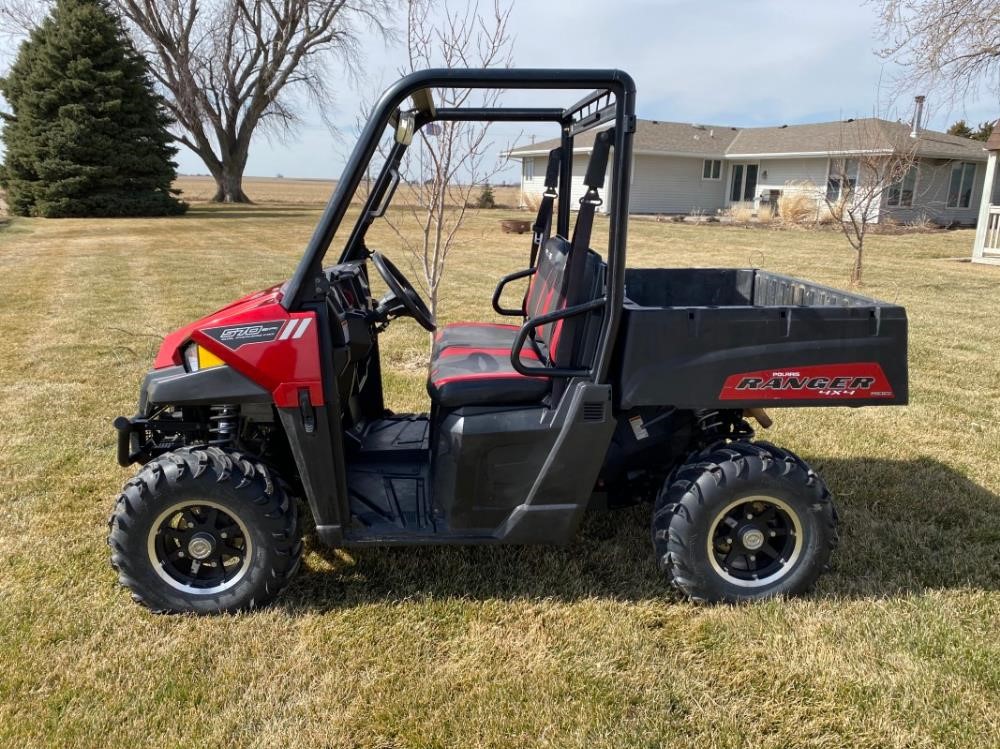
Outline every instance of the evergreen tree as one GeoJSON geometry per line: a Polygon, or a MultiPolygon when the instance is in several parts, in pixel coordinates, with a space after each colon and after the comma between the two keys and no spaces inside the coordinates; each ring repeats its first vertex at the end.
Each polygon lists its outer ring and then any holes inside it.
{"type": "Polygon", "coordinates": [[[486,183],[483,187],[481,192],[477,200],[477,207],[481,209],[492,209],[496,208],[495,196],[492,188],[490,184],[486,183]]]}
{"type": "Polygon", "coordinates": [[[5,166],[0,174],[12,214],[54,217],[89,216],[149,216],[182,213],[186,208],[170,187],[176,175],[172,142],[162,98],[154,92],[146,61],[133,46],[104,0],[57,0],[52,12],[22,45],[7,78],[0,79],[0,89],[13,111],[4,117],[5,166]]]}
{"type": "Polygon", "coordinates": [[[964,119],[961,119],[952,125],[947,131],[948,134],[968,138],[973,137],[973,132],[964,119]]]}
{"type": "Polygon", "coordinates": [[[985,142],[990,138],[994,129],[995,123],[991,121],[981,123],[976,131],[971,136],[973,139],[985,142]]]}

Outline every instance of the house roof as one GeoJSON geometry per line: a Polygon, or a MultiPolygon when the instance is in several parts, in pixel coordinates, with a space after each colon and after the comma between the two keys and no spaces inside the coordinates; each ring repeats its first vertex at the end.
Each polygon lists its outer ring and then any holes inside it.
{"type": "Polygon", "coordinates": [[[990,138],[987,140],[985,148],[991,151],[996,150],[1000,150],[1000,119],[995,124],[990,138]]]}
{"type": "MultiPolygon", "coordinates": [[[[889,152],[910,150],[914,144],[910,125],[876,118],[862,118],[842,121],[810,124],[746,128],[638,120],[633,149],[638,153],[742,158],[768,156],[825,155],[831,153],[889,152]]],[[[935,158],[985,160],[986,154],[980,141],[923,129],[916,141],[916,155],[935,158]]],[[[510,154],[514,157],[541,154],[560,145],[557,138],[513,149],[510,154]]],[[[597,131],[591,130],[574,140],[574,150],[590,151],[597,131]]]]}
{"type": "MultiPolygon", "coordinates": [[[[787,126],[741,129],[726,155],[736,156],[821,153],[847,153],[908,151],[914,147],[910,125],[876,118],[862,118],[843,121],[787,126]]],[[[929,157],[986,159],[981,143],[970,139],[921,128],[915,144],[917,156],[929,157]]]]}
{"type": "MultiPolygon", "coordinates": [[[[633,146],[633,151],[696,156],[721,156],[737,135],[739,129],[731,127],[647,120],[638,120],[633,146]]],[[[556,138],[512,149],[511,156],[530,155],[543,153],[560,146],[560,140],[556,138]]],[[[598,129],[585,132],[574,139],[574,149],[589,150],[593,145],[598,129]]]]}

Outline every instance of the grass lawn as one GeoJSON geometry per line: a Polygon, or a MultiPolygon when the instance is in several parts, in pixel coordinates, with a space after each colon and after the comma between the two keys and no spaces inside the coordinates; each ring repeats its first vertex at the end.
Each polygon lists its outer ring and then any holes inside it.
{"type": "MultiPolygon", "coordinates": [[[[237,297],[289,276],[319,214],[317,205],[281,199],[272,180],[267,203],[248,208],[198,205],[185,217],[144,221],[16,220],[0,230],[0,617],[0,746],[326,747],[522,746],[1000,747],[1000,269],[950,261],[971,254],[971,231],[872,237],[864,291],[908,306],[912,405],[905,408],[771,411],[777,423],[768,438],[800,453],[823,473],[839,504],[842,541],[833,569],[808,598],[749,606],[696,607],[676,598],[657,575],[650,549],[647,506],[590,518],[570,548],[447,548],[329,551],[308,539],[304,568],[276,606],[247,615],[207,618],[151,616],[115,584],[104,539],[113,497],[130,472],[116,466],[111,419],[134,411],[137,388],[164,333],[237,297]]],[[[842,287],[849,272],[851,253],[837,233],[685,226],[635,220],[630,232],[630,265],[761,266],[842,287]]],[[[492,210],[470,220],[446,281],[441,319],[490,318],[490,293],[498,276],[524,266],[528,238],[499,234],[498,219],[516,214],[492,210]]],[[[383,346],[390,408],[423,410],[427,337],[405,319],[388,330],[383,346]]],[[[371,243],[407,265],[391,232],[380,226],[371,243]]]]}

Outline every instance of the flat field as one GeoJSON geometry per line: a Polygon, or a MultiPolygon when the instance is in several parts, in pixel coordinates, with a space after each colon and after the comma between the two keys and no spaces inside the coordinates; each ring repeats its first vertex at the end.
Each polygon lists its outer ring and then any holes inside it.
{"type": "MultiPolygon", "coordinates": [[[[186,217],[151,220],[15,220],[0,230],[0,608],[0,746],[489,747],[996,747],[1000,738],[1000,269],[952,261],[971,252],[971,231],[872,237],[864,292],[906,304],[910,317],[911,405],[905,408],[777,411],[769,439],[799,452],[825,476],[839,505],[842,541],[832,570],[806,598],[746,606],[697,607],[677,598],[657,575],[650,549],[647,507],[591,516],[572,547],[326,550],[308,538],[304,568],[277,605],[245,615],[207,618],[154,616],[137,607],[115,583],[104,540],[111,503],[130,471],[116,467],[111,419],[134,411],[137,387],[165,333],[244,294],[289,276],[318,216],[325,189],[293,179],[247,184],[255,207],[195,205],[186,217]]],[[[845,284],[851,257],[843,238],[833,232],[674,225],[636,219],[630,229],[630,265],[744,266],[750,263],[838,286],[845,284]]],[[[498,232],[500,218],[528,216],[514,211],[483,211],[468,221],[444,286],[441,319],[491,318],[489,298],[498,276],[524,266],[528,239],[498,232]]],[[[427,336],[402,319],[386,333],[383,347],[390,408],[426,409],[427,336]]],[[[394,234],[380,225],[370,241],[409,269],[394,234]]],[[[190,198],[206,187],[181,183],[190,198]]]]}

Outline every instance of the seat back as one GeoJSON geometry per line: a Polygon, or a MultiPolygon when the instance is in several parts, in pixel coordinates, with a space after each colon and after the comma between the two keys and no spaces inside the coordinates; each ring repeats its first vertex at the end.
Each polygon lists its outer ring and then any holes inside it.
{"type": "MultiPolygon", "coordinates": [[[[571,243],[559,235],[547,240],[540,253],[536,272],[533,276],[526,309],[528,319],[589,301],[599,292],[603,277],[603,263],[596,253],[589,251],[582,257],[574,257],[571,243]],[[581,273],[571,273],[575,262],[586,263],[581,273]]],[[[576,351],[580,342],[575,339],[589,316],[566,318],[538,327],[534,333],[535,343],[551,365],[564,367],[577,366],[583,351],[576,351]]]]}

